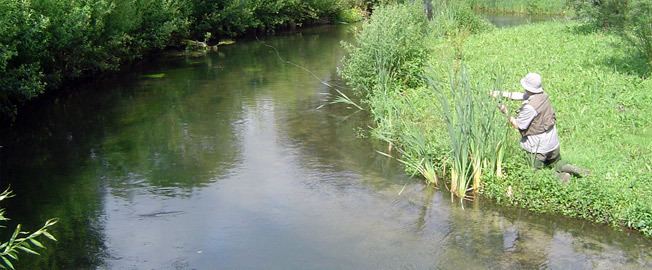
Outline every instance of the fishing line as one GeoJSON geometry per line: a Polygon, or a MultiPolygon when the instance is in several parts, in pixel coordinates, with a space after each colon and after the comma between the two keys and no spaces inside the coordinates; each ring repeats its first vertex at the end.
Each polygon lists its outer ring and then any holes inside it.
{"type": "MultiPolygon", "coordinates": [[[[327,87],[336,91],[340,96],[344,100],[340,100],[340,101],[354,106],[360,110],[365,110],[360,106],[354,102],[337,87],[325,81],[320,79],[314,72],[305,67],[283,58],[275,46],[270,45],[256,37],[256,40],[260,42],[265,46],[271,48],[279,59],[286,64],[292,65],[304,71],[309,74],[323,85],[327,87]]],[[[316,108],[319,109],[326,105],[325,104],[316,108]]],[[[330,104],[337,103],[337,99],[336,101],[330,103],[330,104]]]]}

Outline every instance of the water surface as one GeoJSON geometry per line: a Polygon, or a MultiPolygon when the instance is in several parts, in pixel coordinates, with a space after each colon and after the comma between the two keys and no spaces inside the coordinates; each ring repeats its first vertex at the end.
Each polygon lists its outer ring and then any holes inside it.
{"type": "Polygon", "coordinates": [[[164,57],[113,79],[90,85],[52,101],[42,101],[30,106],[13,127],[2,130],[1,185],[10,185],[18,196],[5,203],[9,216],[32,228],[51,216],[61,219],[54,232],[60,241],[50,244],[42,257],[25,255],[21,260],[21,269],[444,269],[499,269],[518,268],[581,269],[652,268],[652,242],[636,233],[619,232],[606,226],[497,206],[479,199],[464,208],[450,201],[448,193],[422,185],[420,180],[405,176],[399,164],[374,152],[387,147],[363,136],[371,123],[367,114],[340,104],[316,108],[334,99],[334,92],[319,80],[341,85],[336,70],[344,53],[338,42],[352,38],[347,27],[323,27],[256,40],[242,41],[201,57],[164,57]],[[164,73],[163,78],[153,79],[142,75],[164,73]],[[310,71],[286,63],[286,59],[310,71]]]}

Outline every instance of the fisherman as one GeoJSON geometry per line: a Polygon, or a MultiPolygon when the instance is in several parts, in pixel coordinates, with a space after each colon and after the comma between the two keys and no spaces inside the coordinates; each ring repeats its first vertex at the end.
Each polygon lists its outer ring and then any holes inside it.
{"type": "MultiPolygon", "coordinates": [[[[565,162],[561,161],[560,150],[560,144],[556,128],[556,117],[549,97],[544,91],[542,84],[542,79],[540,75],[536,73],[529,73],[519,81],[525,90],[525,93],[517,92],[510,92],[496,91],[492,92],[492,97],[497,97],[501,96],[513,100],[522,100],[522,106],[518,109],[516,117],[508,117],[510,125],[521,133],[522,137],[520,143],[522,148],[534,156],[533,165],[534,169],[540,169],[546,167],[554,167],[559,178],[565,183],[569,181],[572,176],[581,177],[589,175],[589,171],[569,164],[565,162]]],[[[500,110],[503,114],[507,115],[507,109],[505,105],[501,103],[500,110]]]]}

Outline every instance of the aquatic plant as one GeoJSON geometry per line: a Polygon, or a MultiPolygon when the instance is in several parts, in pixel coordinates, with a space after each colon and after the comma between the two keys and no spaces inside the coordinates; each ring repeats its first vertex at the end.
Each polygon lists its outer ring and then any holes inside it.
{"type": "Polygon", "coordinates": [[[442,83],[430,78],[429,82],[430,88],[435,92],[441,107],[442,119],[446,124],[450,149],[449,155],[450,167],[450,191],[462,200],[467,196],[467,192],[471,190],[477,193],[480,188],[482,174],[493,175],[498,175],[502,174],[501,162],[503,153],[502,149],[506,135],[505,119],[498,115],[496,107],[497,103],[490,98],[486,89],[483,91],[477,88],[473,87],[466,68],[462,67],[459,71],[452,70],[447,88],[442,83]]]}

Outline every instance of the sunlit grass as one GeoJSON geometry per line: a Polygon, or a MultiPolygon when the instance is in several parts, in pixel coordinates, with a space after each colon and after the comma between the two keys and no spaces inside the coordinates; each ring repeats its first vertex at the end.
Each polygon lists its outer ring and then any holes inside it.
{"type": "MultiPolygon", "coordinates": [[[[484,182],[483,193],[487,196],[538,211],[553,212],[637,228],[648,235],[652,235],[652,203],[642,203],[652,201],[652,170],[649,165],[652,161],[652,144],[649,139],[652,122],[652,81],[648,79],[643,59],[637,59],[634,52],[620,37],[598,32],[584,33],[580,24],[574,23],[551,22],[494,31],[490,33],[471,35],[464,44],[464,62],[471,77],[479,89],[495,89],[496,74],[502,74],[504,84],[503,91],[522,91],[518,80],[529,71],[542,74],[546,91],[551,97],[557,116],[557,125],[561,141],[562,159],[592,170],[592,176],[582,179],[573,179],[569,185],[563,186],[556,181],[551,171],[528,172],[528,162],[509,149],[501,148],[505,154],[497,156],[496,164],[504,164],[496,173],[505,176],[501,181],[490,178],[484,182]],[[555,39],[555,47],[548,43],[555,39]]],[[[444,44],[433,46],[432,68],[440,77],[447,73],[455,58],[455,52],[444,44]]],[[[517,145],[518,136],[514,130],[505,143],[508,147],[517,145]]],[[[511,111],[521,104],[517,102],[509,105],[511,111]]]]}
{"type": "Polygon", "coordinates": [[[521,14],[540,15],[556,15],[569,13],[571,10],[568,5],[566,0],[466,0],[474,9],[487,12],[521,14]]]}
{"type": "MultiPolygon", "coordinates": [[[[377,62],[365,60],[357,63],[374,72],[363,79],[365,83],[376,86],[367,90],[366,101],[376,124],[372,133],[377,138],[387,141],[390,147],[384,154],[399,159],[410,173],[433,179],[444,185],[462,201],[474,191],[501,202],[520,206],[534,211],[558,213],[605,223],[628,226],[652,236],[652,142],[649,138],[652,128],[652,85],[644,60],[618,36],[590,31],[574,22],[551,22],[478,33],[467,31],[448,31],[457,27],[432,27],[434,31],[447,31],[445,35],[431,34],[427,43],[430,62],[421,73],[412,68],[408,74],[424,74],[430,85],[402,83],[401,76],[377,62]],[[546,91],[551,97],[555,109],[563,159],[592,171],[591,177],[576,178],[566,185],[559,182],[552,170],[532,171],[531,157],[518,147],[519,133],[507,128],[507,121],[497,110],[498,101],[488,98],[492,90],[523,91],[518,81],[529,71],[542,74],[546,91]]],[[[383,32],[383,25],[377,25],[374,40],[388,40],[383,36],[391,33],[391,40],[400,40],[401,31],[383,32]]],[[[519,107],[520,102],[508,103],[510,112],[519,107]]],[[[394,17],[384,23],[396,22],[394,17]]],[[[372,51],[353,51],[360,54],[372,51]]]]}

